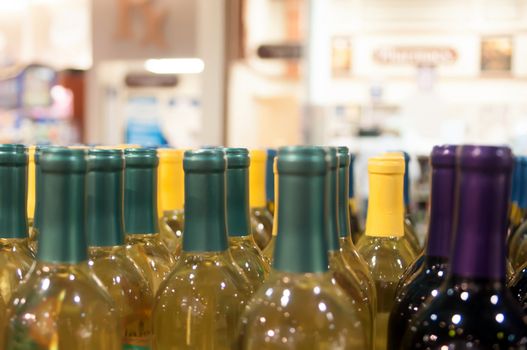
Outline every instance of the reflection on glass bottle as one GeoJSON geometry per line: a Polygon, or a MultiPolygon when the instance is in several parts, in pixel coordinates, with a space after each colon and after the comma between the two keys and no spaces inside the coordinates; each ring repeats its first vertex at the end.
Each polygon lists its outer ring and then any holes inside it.
{"type": "Polygon", "coordinates": [[[89,170],[87,176],[87,233],[89,248],[89,268],[102,283],[112,298],[119,314],[124,332],[122,343],[125,348],[130,347],[134,349],[149,349],[151,340],[151,312],[153,305],[153,294],[148,281],[139,268],[127,255],[127,249],[124,242],[123,219],[123,181],[124,159],[122,150],[113,150],[91,149],[89,153],[89,170]]]}
{"type": "Polygon", "coordinates": [[[226,160],[222,149],[204,149],[185,152],[184,160],[185,182],[185,207],[186,219],[184,231],[182,253],[173,270],[158,290],[153,313],[153,349],[164,350],[177,348],[190,349],[234,349],[237,337],[237,324],[251,294],[250,284],[243,272],[235,263],[228,249],[225,200],[225,178],[226,160]]]}
{"type": "Polygon", "coordinates": [[[154,295],[163,280],[170,271],[175,261],[173,256],[163,242],[158,232],[157,203],[157,174],[158,158],[155,149],[141,148],[125,149],[125,181],[124,192],[125,240],[128,246],[127,252],[129,256],[139,267],[148,280],[154,295]]]}
{"type": "Polygon", "coordinates": [[[399,282],[395,304],[390,315],[388,331],[388,350],[399,350],[402,338],[412,318],[425,307],[425,301],[431,296],[436,295],[441,284],[446,279],[454,218],[456,174],[456,146],[435,146],[430,156],[432,169],[431,180],[431,195],[430,218],[426,251],[422,262],[415,272],[399,282]]]}
{"type": "Polygon", "coordinates": [[[272,236],[272,230],[273,218],[267,207],[266,198],[265,180],[266,174],[266,163],[267,155],[265,150],[251,150],[250,153],[251,162],[249,174],[250,199],[251,217],[251,223],[252,233],[259,248],[263,250],[268,244],[272,236]]]}
{"type": "Polygon", "coordinates": [[[227,230],[229,237],[229,243],[230,251],[237,265],[241,268],[251,284],[252,289],[256,290],[265,279],[269,272],[269,267],[266,261],[262,258],[262,253],[254,241],[250,231],[249,204],[248,173],[249,163],[250,163],[248,150],[244,148],[226,148],[225,151],[227,163],[226,180],[227,220],[227,230]]]}
{"type": "Polygon", "coordinates": [[[122,349],[121,341],[122,331],[117,312],[107,292],[89,270],[86,262],[88,258],[85,234],[85,185],[86,163],[85,151],[80,149],[48,148],[41,155],[42,211],[37,261],[24,281],[14,293],[9,306],[5,343],[5,349],[36,349],[43,350],[60,349],[77,350],[86,349],[117,350],[122,349]]]}
{"type": "Polygon", "coordinates": [[[439,289],[436,296],[428,300],[424,309],[413,318],[403,338],[401,349],[442,349],[467,349],[471,348],[488,349],[524,349],[527,343],[527,325],[522,309],[505,285],[506,250],[505,245],[506,229],[510,192],[510,181],[512,166],[512,151],[506,147],[478,146],[462,146],[458,153],[457,167],[459,176],[457,188],[457,206],[453,251],[446,280],[439,289]]]}
{"type": "Polygon", "coordinates": [[[26,208],[26,187],[28,155],[26,149],[23,145],[1,144],[0,149],[0,263],[2,271],[0,275],[0,295],[7,304],[10,300],[12,294],[26,275],[34,261],[34,256],[29,247],[26,208]]]}
{"type": "Polygon", "coordinates": [[[513,269],[519,269],[527,260],[527,220],[525,220],[527,209],[527,157],[517,157],[516,165],[516,169],[518,169],[518,183],[516,188],[518,201],[515,213],[514,225],[512,228],[513,232],[509,238],[509,259],[512,265],[513,269]]]}
{"type": "Polygon", "coordinates": [[[381,157],[370,158],[368,162],[369,182],[369,192],[368,211],[365,235],[360,239],[357,247],[359,252],[365,260],[369,267],[376,286],[377,296],[377,311],[375,327],[375,350],[385,350],[387,346],[387,330],[389,316],[394,303],[397,284],[406,269],[416,257],[404,235],[403,182],[404,168],[404,157],[386,156],[381,157]]]}
{"type": "Polygon", "coordinates": [[[157,153],[159,158],[157,195],[158,203],[158,213],[160,234],[163,241],[177,259],[181,250],[184,221],[184,212],[183,208],[184,194],[183,151],[176,149],[158,149],[157,153]]]}

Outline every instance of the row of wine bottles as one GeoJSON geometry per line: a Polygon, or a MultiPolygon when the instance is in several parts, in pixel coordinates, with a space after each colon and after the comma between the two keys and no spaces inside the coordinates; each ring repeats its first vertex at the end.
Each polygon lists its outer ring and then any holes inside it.
{"type": "MultiPolygon", "coordinates": [[[[440,146],[431,151],[431,199],[430,222],[425,251],[420,248],[405,208],[405,156],[401,153],[386,153],[368,160],[369,198],[365,233],[357,233],[350,210],[350,163],[352,159],[346,147],[293,146],[280,148],[276,154],[237,148],[210,148],[186,151],[132,147],[71,148],[44,146],[29,151],[22,145],[0,145],[0,333],[3,349],[331,349],[523,349],[527,347],[527,323],[519,300],[526,303],[527,268],[520,266],[507,287],[506,236],[514,158],[509,148],[484,146],[440,146]],[[273,163],[275,202],[266,200],[265,173],[273,163]]],[[[515,168],[513,201],[522,175],[520,157],[515,168]]],[[[512,204],[509,218],[516,218],[522,206],[512,204]]]]}

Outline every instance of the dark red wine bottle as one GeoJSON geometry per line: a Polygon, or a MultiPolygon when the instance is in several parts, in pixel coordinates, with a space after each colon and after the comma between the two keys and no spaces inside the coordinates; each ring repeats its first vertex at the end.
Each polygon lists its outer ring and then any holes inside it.
{"type": "Polygon", "coordinates": [[[456,146],[449,145],[447,146],[437,146],[433,148],[430,159],[432,171],[431,180],[431,194],[430,221],[428,231],[428,239],[424,256],[423,262],[415,273],[410,276],[397,295],[395,304],[390,315],[388,329],[388,350],[398,350],[403,336],[412,317],[425,306],[428,297],[437,295],[440,286],[447,276],[448,259],[450,254],[451,238],[453,227],[453,218],[455,202],[456,167],[456,146]]]}
{"type": "Polygon", "coordinates": [[[436,297],[412,319],[403,339],[400,349],[494,349],[498,350],[523,349],[527,348],[527,325],[520,305],[506,286],[506,266],[505,241],[513,159],[511,150],[507,147],[477,146],[463,146],[458,151],[459,186],[456,197],[458,201],[456,214],[454,246],[447,278],[440,288],[436,297]]]}

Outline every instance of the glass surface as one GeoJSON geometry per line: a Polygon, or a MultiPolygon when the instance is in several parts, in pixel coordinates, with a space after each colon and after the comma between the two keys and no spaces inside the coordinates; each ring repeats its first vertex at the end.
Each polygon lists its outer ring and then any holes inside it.
{"type": "Polygon", "coordinates": [[[365,235],[359,241],[357,248],[358,252],[364,259],[369,268],[376,287],[377,295],[377,310],[375,326],[375,349],[380,350],[385,350],[387,345],[387,331],[389,316],[395,301],[396,288],[399,281],[407,267],[414,261],[415,255],[404,237],[378,237],[365,235]]]}
{"type": "Polygon", "coordinates": [[[425,256],[423,250],[414,261],[405,271],[399,282],[397,287],[396,294],[397,295],[415,278],[416,274],[422,272],[422,266],[425,261],[425,256]]]}
{"type": "Polygon", "coordinates": [[[367,349],[368,336],[359,316],[343,290],[332,282],[333,278],[330,272],[317,274],[313,273],[299,274],[272,271],[269,278],[256,293],[251,300],[241,319],[240,340],[241,349],[255,349],[259,350],[276,349],[328,350],[333,349],[367,349]]]}
{"type": "Polygon", "coordinates": [[[269,266],[272,266],[274,253],[276,242],[276,236],[272,235],[271,239],[265,248],[263,249],[262,254],[265,261],[266,261],[269,266]]]}
{"type": "Polygon", "coordinates": [[[272,237],[272,233],[273,217],[267,208],[251,208],[250,212],[250,216],[251,230],[255,241],[258,246],[261,250],[265,249],[272,237]]]}
{"type": "Polygon", "coordinates": [[[36,255],[38,246],[38,231],[33,225],[29,225],[28,228],[29,244],[29,248],[33,254],[34,255],[36,255]]]}
{"type": "Polygon", "coordinates": [[[519,269],[527,260],[527,221],[524,221],[519,227],[513,234],[510,239],[509,252],[509,260],[511,263],[514,270],[519,269]]]}
{"type": "Polygon", "coordinates": [[[169,250],[177,259],[181,252],[182,246],[182,242],[184,223],[184,210],[174,210],[172,211],[164,211],[164,215],[160,218],[159,225],[160,235],[162,240],[169,250]]]}
{"type": "Polygon", "coordinates": [[[56,264],[37,262],[30,271],[26,280],[22,283],[14,294],[9,306],[5,345],[5,350],[18,349],[45,350],[85,350],[89,349],[106,350],[121,350],[122,331],[117,313],[109,295],[89,270],[86,261],[79,264],[56,264]]]}
{"type": "Polygon", "coordinates": [[[147,279],[142,274],[139,269],[126,255],[126,247],[122,246],[116,246],[112,247],[89,247],[89,259],[88,264],[89,268],[102,283],[110,295],[115,304],[117,310],[121,319],[121,324],[124,331],[123,345],[128,346],[145,347],[150,348],[151,342],[151,313],[153,305],[154,297],[147,279]]]}
{"type": "Polygon", "coordinates": [[[353,308],[359,317],[362,325],[367,335],[367,339],[366,349],[373,349],[374,339],[374,334],[375,306],[366,291],[362,290],[360,284],[360,279],[346,262],[343,257],[341,251],[330,251],[328,256],[329,260],[329,268],[333,276],[334,283],[338,284],[346,293],[353,308]]]}
{"type": "Polygon", "coordinates": [[[509,281],[509,287],[511,291],[514,296],[521,304],[525,313],[527,314],[527,261],[516,273],[514,277],[509,281]]]}
{"type": "Polygon", "coordinates": [[[269,274],[269,266],[265,260],[264,260],[261,252],[254,241],[252,236],[246,235],[248,236],[229,236],[229,248],[234,261],[244,273],[251,285],[253,290],[255,290],[262,284],[269,274]]]}
{"type": "Polygon", "coordinates": [[[222,252],[207,252],[199,253],[183,252],[172,272],[161,286],[157,294],[153,314],[153,328],[155,332],[153,336],[153,349],[162,350],[189,349],[231,349],[235,348],[237,333],[237,324],[251,293],[247,285],[247,281],[240,273],[228,251],[222,252]]]}
{"type": "Polygon", "coordinates": [[[398,292],[395,303],[390,315],[388,329],[388,350],[399,350],[402,338],[412,318],[421,310],[426,306],[425,302],[427,298],[436,296],[441,283],[446,279],[448,265],[446,258],[440,258],[428,257],[425,262],[420,265],[415,274],[411,275],[406,282],[398,292]]]}
{"type": "Polygon", "coordinates": [[[450,349],[454,350],[463,349],[525,349],[527,342],[527,324],[521,319],[525,317],[517,302],[501,281],[468,279],[456,277],[451,277],[440,289],[437,297],[430,301],[429,306],[416,316],[405,334],[402,349],[450,349]]]}
{"type": "Polygon", "coordinates": [[[414,253],[416,255],[420,254],[423,249],[422,249],[413,224],[411,220],[408,215],[405,216],[404,225],[404,236],[414,253]]]}
{"type": "Polygon", "coordinates": [[[364,233],[362,229],[361,228],[359,217],[357,211],[357,206],[354,198],[350,198],[348,202],[350,222],[350,226],[351,234],[353,241],[356,244],[364,233]]]}
{"type": "Polygon", "coordinates": [[[155,295],[161,283],[171,270],[175,262],[174,258],[162,241],[159,234],[132,234],[124,236],[127,244],[127,254],[140,269],[149,282],[151,289],[155,295]]]}
{"type": "Polygon", "coordinates": [[[342,255],[345,261],[351,268],[358,278],[358,282],[361,288],[367,296],[372,306],[374,312],[376,312],[376,303],[377,305],[375,284],[366,262],[358,252],[350,237],[339,237],[339,239],[342,255]]]}
{"type": "Polygon", "coordinates": [[[0,294],[5,304],[9,303],[11,296],[30,269],[34,261],[33,253],[28,249],[28,240],[26,239],[2,238],[4,239],[0,239],[0,294]]]}

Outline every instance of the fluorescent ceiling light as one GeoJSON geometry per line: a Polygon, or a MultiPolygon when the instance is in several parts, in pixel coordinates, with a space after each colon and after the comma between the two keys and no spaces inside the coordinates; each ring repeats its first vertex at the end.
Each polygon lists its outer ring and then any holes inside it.
{"type": "Polygon", "coordinates": [[[148,71],[152,73],[161,74],[197,74],[203,72],[204,68],[204,63],[202,59],[196,58],[164,58],[162,59],[149,59],[145,61],[144,68],[148,71]]]}

